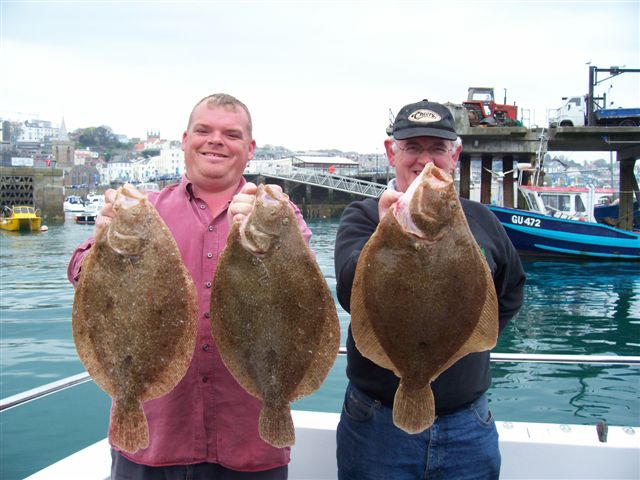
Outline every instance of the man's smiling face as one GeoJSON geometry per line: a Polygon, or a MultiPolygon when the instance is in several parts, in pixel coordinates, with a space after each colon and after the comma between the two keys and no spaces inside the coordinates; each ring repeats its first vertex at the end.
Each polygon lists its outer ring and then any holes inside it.
{"type": "Polygon", "coordinates": [[[188,129],[183,135],[182,142],[182,149],[185,155],[186,175],[195,185],[206,190],[230,188],[237,183],[248,162],[253,156],[255,149],[255,142],[251,137],[248,116],[242,108],[235,106],[209,106],[205,100],[194,109],[188,129]]]}

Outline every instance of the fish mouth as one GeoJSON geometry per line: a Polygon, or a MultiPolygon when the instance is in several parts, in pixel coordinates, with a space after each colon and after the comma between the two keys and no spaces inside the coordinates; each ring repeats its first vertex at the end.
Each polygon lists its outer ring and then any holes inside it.
{"type": "Polygon", "coordinates": [[[134,186],[127,183],[118,189],[116,197],[114,204],[117,204],[119,208],[128,209],[137,205],[148,196],[140,191],[134,186]]]}
{"type": "Polygon", "coordinates": [[[264,231],[255,225],[244,222],[240,229],[240,237],[243,247],[257,257],[264,257],[270,248],[273,240],[277,235],[264,231]]]}
{"type": "Polygon", "coordinates": [[[274,206],[279,204],[283,200],[287,201],[289,197],[283,192],[274,189],[269,185],[260,184],[256,193],[256,199],[262,202],[266,206],[274,206]]]}
{"type": "MultiPolygon", "coordinates": [[[[282,192],[268,185],[260,184],[257,189],[253,212],[245,218],[240,227],[240,236],[242,245],[255,256],[265,256],[272,247],[273,242],[280,236],[280,229],[276,226],[272,225],[273,221],[280,225],[279,215],[288,200],[288,196],[282,192]]],[[[280,220],[284,223],[289,223],[287,218],[280,220]]]]}

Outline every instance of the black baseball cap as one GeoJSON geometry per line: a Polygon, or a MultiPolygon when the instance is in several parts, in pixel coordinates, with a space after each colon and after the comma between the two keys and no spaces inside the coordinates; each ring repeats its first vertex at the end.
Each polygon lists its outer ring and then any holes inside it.
{"type": "Polygon", "coordinates": [[[450,140],[456,140],[458,136],[454,128],[454,122],[453,117],[448,108],[441,104],[427,101],[426,99],[419,102],[407,105],[402,108],[396,116],[392,125],[387,129],[387,133],[391,135],[396,139],[401,140],[417,137],[426,136],[442,138],[450,140]]]}

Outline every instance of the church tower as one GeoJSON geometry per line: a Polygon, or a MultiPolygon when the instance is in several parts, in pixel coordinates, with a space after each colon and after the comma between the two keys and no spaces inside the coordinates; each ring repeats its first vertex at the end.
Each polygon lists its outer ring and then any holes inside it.
{"type": "Polygon", "coordinates": [[[58,133],[58,138],[52,141],[52,152],[56,167],[68,170],[74,166],[74,147],[69,138],[63,117],[61,123],[58,133]]]}

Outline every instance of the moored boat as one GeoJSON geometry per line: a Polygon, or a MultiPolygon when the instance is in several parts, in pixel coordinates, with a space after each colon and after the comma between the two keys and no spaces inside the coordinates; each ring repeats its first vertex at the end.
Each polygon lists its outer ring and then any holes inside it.
{"type": "MultiPolygon", "coordinates": [[[[594,207],[594,217],[597,222],[615,226],[619,220],[619,214],[620,206],[618,202],[614,202],[609,204],[599,204],[594,207]]],[[[640,230],[640,208],[637,199],[633,204],[633,219],[632,223],[634,229],[640,230]]]]}
{"type": "Polygon", "coordinates": [[[87,204],[86,208],[81,212],[75,215],[75,222],[78,224],[95,224],[96,218],[100,210],[104,205],[104,195],[101,200],[97,200],[87,204]]]}
{"type": "Polygon", "coordinates": [[[63,209],[65,213],[69,212],[70,213],[82,212],[85,208],[84,202],[83,202],[81,197],[76,195],[71,195],[66,197],[63,204],[63,209]]]}
{"type": "Polygon", "coordinates": [[[20,231],[35,232],[41,230],[41,218],[39,215],[39,211],[32,206],[24,205],[16,205],[11,207],[5,206],[2,209],[0,217],[0,229],[11,231],[20,231]]]}
{"type": "Polygon", "coordinates": [[[75,216],[75,223],[80,224],[87,225],[85,224],[91,225],[95,224],[97,213],[84,212],[76,215],[75,216]]]}

